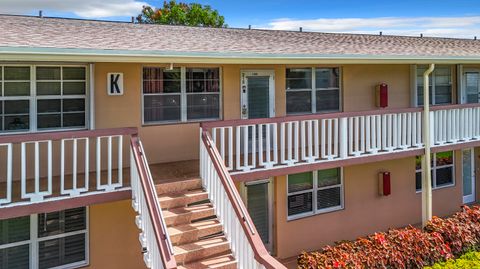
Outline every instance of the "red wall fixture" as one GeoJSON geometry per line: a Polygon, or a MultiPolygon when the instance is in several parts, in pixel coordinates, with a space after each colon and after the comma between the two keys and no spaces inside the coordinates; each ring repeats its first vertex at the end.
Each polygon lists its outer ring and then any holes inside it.
{"type": "Polygon", "coordinates": [[[390,172],[380,172],[379,175],[379,194],[382,196],[387,196],[391,194],[391,179],[390,172]]]}
{"type": "Polygon", "coordinates": [[[388,107],[388,85],[385,83],[381,83],[375,87],[376,91],[375,89],[376,102],[376,106],[381,108],[385,108],[388,107]]]}

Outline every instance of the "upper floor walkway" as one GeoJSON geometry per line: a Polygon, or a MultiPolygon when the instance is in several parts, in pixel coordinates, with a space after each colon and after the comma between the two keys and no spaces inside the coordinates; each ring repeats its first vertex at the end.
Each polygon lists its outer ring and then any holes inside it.
{"type": "MultiPolygon", "coordinates": [[[[314,170],[420,155],[424,153],[422,128],[423,124],[423,108],[408,108],[294,116],[241,120],[232,120],[205,122],[201,124],[201,129],[210,135],[225,165],[233,179],[243,181],[314,170]]],[[[135,127],[97,130],[4,135],[0,136],[0,208],[9,216],[27,213],[12,207],[29,205],[58,207],[60,203],[75,205],[129,198],[130,192],[130,149],[127,138],[138,133],[135,127]]],[[[476,104],[433,106],[430,113],[430,139],[433,152],[480,146],[480,105],[476,104]]],[[[199,176],[199,166],[197,162],[188,162],[178,168],[151,165],[155,180],[167,179],[171,173],[177,173],[169,178],[199,176]]],[[[162,152],[152,152],[147,148],[145,152],[151,156],[162,152]]]]}

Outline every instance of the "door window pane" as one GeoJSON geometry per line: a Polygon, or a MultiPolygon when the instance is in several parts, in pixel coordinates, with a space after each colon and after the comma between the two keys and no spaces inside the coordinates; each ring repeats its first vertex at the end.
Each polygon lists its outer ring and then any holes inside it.
{"type": "Polygon", "coordinates": [[[257,230],[264,244],[269,244],[269,234],[270,228],[269,212],[268,189],[268,183],[261,183],[257,184],[247,185],[247,203],[248,211],[257,230]]]}
{"type": "Polygon", "coordinates": [[[474,178],[472,171],[473,171],[472,158],[471,150],[464,150],[462,154],[463,155],[462,166],[463,174],[462,172],[463,182],[463,195],[465,196],[473,194],[473,187],[472,185],[474,178]]]}
{"type": "Polygon", "coordinates": [[[248,95],[248,116],[250,119],[259,118],[268,118],[270,115],[269,96],[270,76],[251,76],[247,78],[248,80],[248,89],[247,87],[248,95]]]}

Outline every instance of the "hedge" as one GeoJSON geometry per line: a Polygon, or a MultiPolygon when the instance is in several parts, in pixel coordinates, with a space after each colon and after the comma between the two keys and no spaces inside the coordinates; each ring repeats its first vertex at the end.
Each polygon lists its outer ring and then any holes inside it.
{"type": "Polygon", "coordinates": [[[443,219],[435,217],[429,222],[423,230],[411,226],[400,229],[391,229],[386,232],[381,232],[349,242],[340,243],[334,246],[327,246],[319,251],[307,253],[303,252],[298,258],[298,269],[328,268],[420,268],[451,259],[479,246],[480,242],[480,207],[476,206],[472,207],[463,206],[461,211],[448,218],[443,219]]]}

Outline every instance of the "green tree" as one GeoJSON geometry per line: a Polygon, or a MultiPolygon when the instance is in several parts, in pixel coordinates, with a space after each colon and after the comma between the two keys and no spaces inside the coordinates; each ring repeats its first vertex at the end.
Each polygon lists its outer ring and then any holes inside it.
{"type": "Polygon", "coordinates": [[[212,9],[209,5],[203,5],[196,3],[184,3],[173,1],[165,1],[162,8],[153,8],[149,6],[144,6],[141,13],[137,17],[138,23],[153,24],[185,25],[190,26],[224,27],[228,27],[225,23],[224,17],[219,14],[217,10],[212,9]]]}

